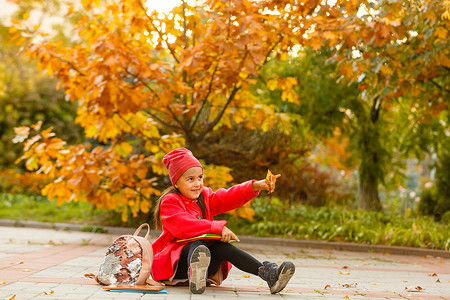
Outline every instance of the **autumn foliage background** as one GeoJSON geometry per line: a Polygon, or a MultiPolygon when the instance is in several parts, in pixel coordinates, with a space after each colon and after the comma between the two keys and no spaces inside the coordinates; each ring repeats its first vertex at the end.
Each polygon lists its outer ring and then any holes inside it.
{"type": "MultiPolygon", "coordinates": [[[[119,212],[124,222],[131,218],[148,219],[154,203],[162,190],[170,184],[162,160],[164,154],[177,147],[189,147],[205,166],[206,184],[215,189],[254,178],[264,178],[268,168],[283,175],[277,183],[276,197],[290,204],[299,203],[317,206],[338,205],[375,211],[388,210],[390,195],[411,182],[407,166],[413,157],[420,166],[421,177],[411,189],[428,191],[436,209],[426,212],[440,219],[450,209],[449,142],[449,77],[450,67],[448,34],[450,19],[450,1],[415,0],[409,1],[359,1],[347,0],[325,1],[184,1],[168,13],[149,10],[147,4],[138,0],[106,1],[77,1],[63,6],[69,32],[65,35],[50,35],[29,17],[29,11],[43,4],[39,1],[27,1],[4,33],[2,43],[14,45],[30,60],[30,66],[54,79],[59,92],[72,107],[74,127],[62,130],[50,124],[48,117],[17,119],[8,123],[2,135],[17,143],[23,143],[23,153],[17,156],[18,167],[41,176],[39,192],[61,204],[72,201],[87,201],[96,207],[119,212]],[[79,130],[79,134],[72,137],[63,136],[79,130]]],[[[254,209],[244,207],[233,214],[252,220],[254,209]]],[[[399,208],[404,212],[417,206],[414,202],[399,208]]],[[[13,168],[12,164],[5,164],[5,169],[13,168]]]]}

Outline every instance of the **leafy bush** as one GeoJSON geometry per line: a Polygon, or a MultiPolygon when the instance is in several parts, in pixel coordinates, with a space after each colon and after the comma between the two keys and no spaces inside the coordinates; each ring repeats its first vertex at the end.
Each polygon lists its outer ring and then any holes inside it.
{"type": "Polygon", "coordinates": [[[252,221],[223,216],[229,220],[229,226],[239,234],[245,234],[261,236],[275,236],[287,238],[355,242],[359,243],[397,245],[405,246],[422,247],[437,249],[448,249],[450,245],[450,228],[449,224],[436,223],[429,217],[408,218],[402,215],[389,215],[378,212],[372,212],[346,209],[341,207],[325,207],[315,208],[298,204],[290,205],[277,199],[258,198],[251,202],[255,213],[252,221]]]}
{"type": "Polygon", "coordinates": [[[432,188],[427,188],[423,190],[421,194],[421,198],[417,207],[417,210],[418,214],[423,216],[430,215],[434,215],[435,213],[436,206],[438,201],[437,197],[437,193],[435,188],[431,187],[432,188]]]}

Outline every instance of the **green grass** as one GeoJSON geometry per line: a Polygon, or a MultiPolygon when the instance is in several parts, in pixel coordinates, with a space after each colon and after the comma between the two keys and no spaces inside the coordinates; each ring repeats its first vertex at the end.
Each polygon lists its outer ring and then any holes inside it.
{"type": "Polygon", "coordinates": [[[252,201],[252,207],[255,212],[254,220],[237,219],[229,216],[223,215],[228,221],[228,226],[238,234],[242,234],[300,239],[354,242],[359,243],[422,247],[437,249],[450,249],[450,225],[433,221],[432,217],[414,217],[396,214],[391,215],[382,213],[347,209],[335,206],[331,208],[327,207],[315,208],[297,204],[291,206],[277,199],[258,198],[252,201]]]}
{"type": "Polygon", "coordinates": [[[26,221],[28,220],[55,223],[60,222],[78,224],[104,224],[111,216],[111,211],[94,209],[92,205],[86,202],[71,202],[58,206],[55,201],[50,201],[45,197],[37,195],[7,194],[0,194],[0,219],[10,219],[20,221],[26,221]]]}

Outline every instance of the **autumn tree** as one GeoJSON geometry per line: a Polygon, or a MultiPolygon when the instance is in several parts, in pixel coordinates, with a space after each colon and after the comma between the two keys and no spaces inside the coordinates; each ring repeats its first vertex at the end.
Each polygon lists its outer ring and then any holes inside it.
{"type": "MultiPolygon", "coordinates": [[[[252,129],[268,130],[276,125],[283,133],[290,133],[289,115],[278,111],[276,106],[266,104],[250,91],[250,86],[255,83],[260,69],[271,60],[284,60],[295,45],[318,49],[325,44],[345,50],[372,40],[388,44],[402,37],[385,34],[386,30],[395,32],[397,23],[388,23],[379,16],[374,16],[373,25],[355,15],[362,6],[370,7],[372,1],[335,1],[332,6],[312,0],[295,2],[289,1],[199,1],[195,6],[184,2],[167,14],[147,10],[144,3],[136,0],[103,2],[98,1],[81,1],[80,7],[69,7],[68,16],[76,14],[80,18],[73,31],[74,46],[67,46],[47,38],[44,33],[35,30],[30,23],[17,24],[18,40],[32,59],[36,59],[40,68],[58,79],[59,86],[65,90],[67,100],[79,102],[77,122],[84,128],[86,136],[95,141],[94,145],[68,146],[48,129],[34,134],[32,128],[17,128],[17,134],[26,138],[24,159],[29,169],[46,173],[55,180],[42,191],[50,198],[56,197],[59,201],[86,200],[100,207],[119,208],[125,219],[130,209],[134,216],[140,211],[149,212],[152,196],[160,194],[155,187],[156,176],[165,173],[161,157],[174,147],[187,146],[201,159],[207,156],[199,143],[217,129],[239,125],[252,129]]],[[[283,101],[295,103],[299,101],[294,90],[295,80],[278,77],[273,79],[273,85],[283,90],[281,97],[283,101]]],[[[354,65],[342,65],[343,74],[354,81],[354,65]]],[[[216,179],[212,171],[209,178],[216,179]]]]}
{"type": "MultiPolygon", "coordinates": [[[[309,42],[303,35],[316,21],[303,22],[312,19],[321,8],[317,0],[292,5],[287,1],[204,1],[194,7],[184,2],[166,15],[148,11],[141,1],[111,1],[106,4],[95,1],[82,1],[81,7],[70,7],[68,15],[79,14],[80,20],[74,30],[75,46],[67,47],[45,38],[45,34],[35,31],[23,23],[17,26],[22,39],[30,38],[23,47],[31,58],[37,60],[40,68],[58,79],[60,87],[64,88],[67,99],[79,102],[77,122],[84,128],[86,136],[97,141],[100,146],[82,145],[68,147],[49,130],[31,135],[25,146],[24,160],[29,169],[44,172],[55,180],[42,191],[50,198],[58,198],[60,202],[74,199],[90,201],[100,207],[120,208],[125,220],[129,207],[134,215],[139,211],[147,212],[151,205],[151,196],[160,193],[154,188],[155,174],[165,173],[161,160],[164,153],[175,147],[188,146],[202,159],[202,151],[196,147],[209,133],[220,127],[241,124],[249,128],[260,128],[267,130],[276,124],[287,133],[289,129],[288,117],[276,111],[274,107],[260,103],[249,91],[249,85],[254,82],[260,68],[270,60],[272,55],[284,55],[296,44],[309,42]]],[[[27,137],[33,132],[28,128],[17,128],[18,136],[27,137]]],[[[296,101],[291,95],[288,101],[296,101]]]]}
{"type": "Polygon", "coordinates": [[[450,23],[450,3],[446,1],[378,1],[370,2],[360,20],[361,24],[354,27],[356,35],[354,41],[346,43],[353,46],[346,51],[341,51],[346,54],[337,58],[340,62],[340,72],[352,82],[357,82],[360,93],[358,106],[352,109],[353,119],[361,128],[356,139],[361,159],[360,171],[361,208],[377,210],[381,208],[378,193],[378,187],[395,168],[393,155],[396,151],[406,154],[417,149],[426,151],[437,141],[430,141],[426,134],[420,134],[421,129],[434,120],[438,120],[441,112],[448,110],[450,85],[449,75],[450,69],[448,32],[450,23]],[[407,108],[406,122],[400,123],[402,127],[395,131],[389,126],[399,107],[407,108]]]}

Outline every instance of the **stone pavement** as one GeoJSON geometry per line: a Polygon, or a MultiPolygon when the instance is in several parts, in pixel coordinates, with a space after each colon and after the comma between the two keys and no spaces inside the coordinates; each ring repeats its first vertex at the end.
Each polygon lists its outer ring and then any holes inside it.
{"type": "Polygon", "coordinates": [[[220,287],[208,287],[203,295],[191,295],[186,287],[167,287],[167,294],[120,293],[104,291],[93,279],[84,276],[85,274],[96,273],[108,246],[117,235],[86,233],[82,232],[32,228],[0,227],[0,299],[183,299],[333,299],[450,299],[450,258],[430,255],[422,256],[397,255],[386,253],[338,251],[337,250],[311,249],[266,243],[238,243],[239,247],[249,252],[261,261],[266,260],[277,262],[292,260],[296,266],[296,272],[285,290],[276,295],[271,295],[266,285],[259,277],[244,273],[234,267],[229,276],[220,287]]]}

